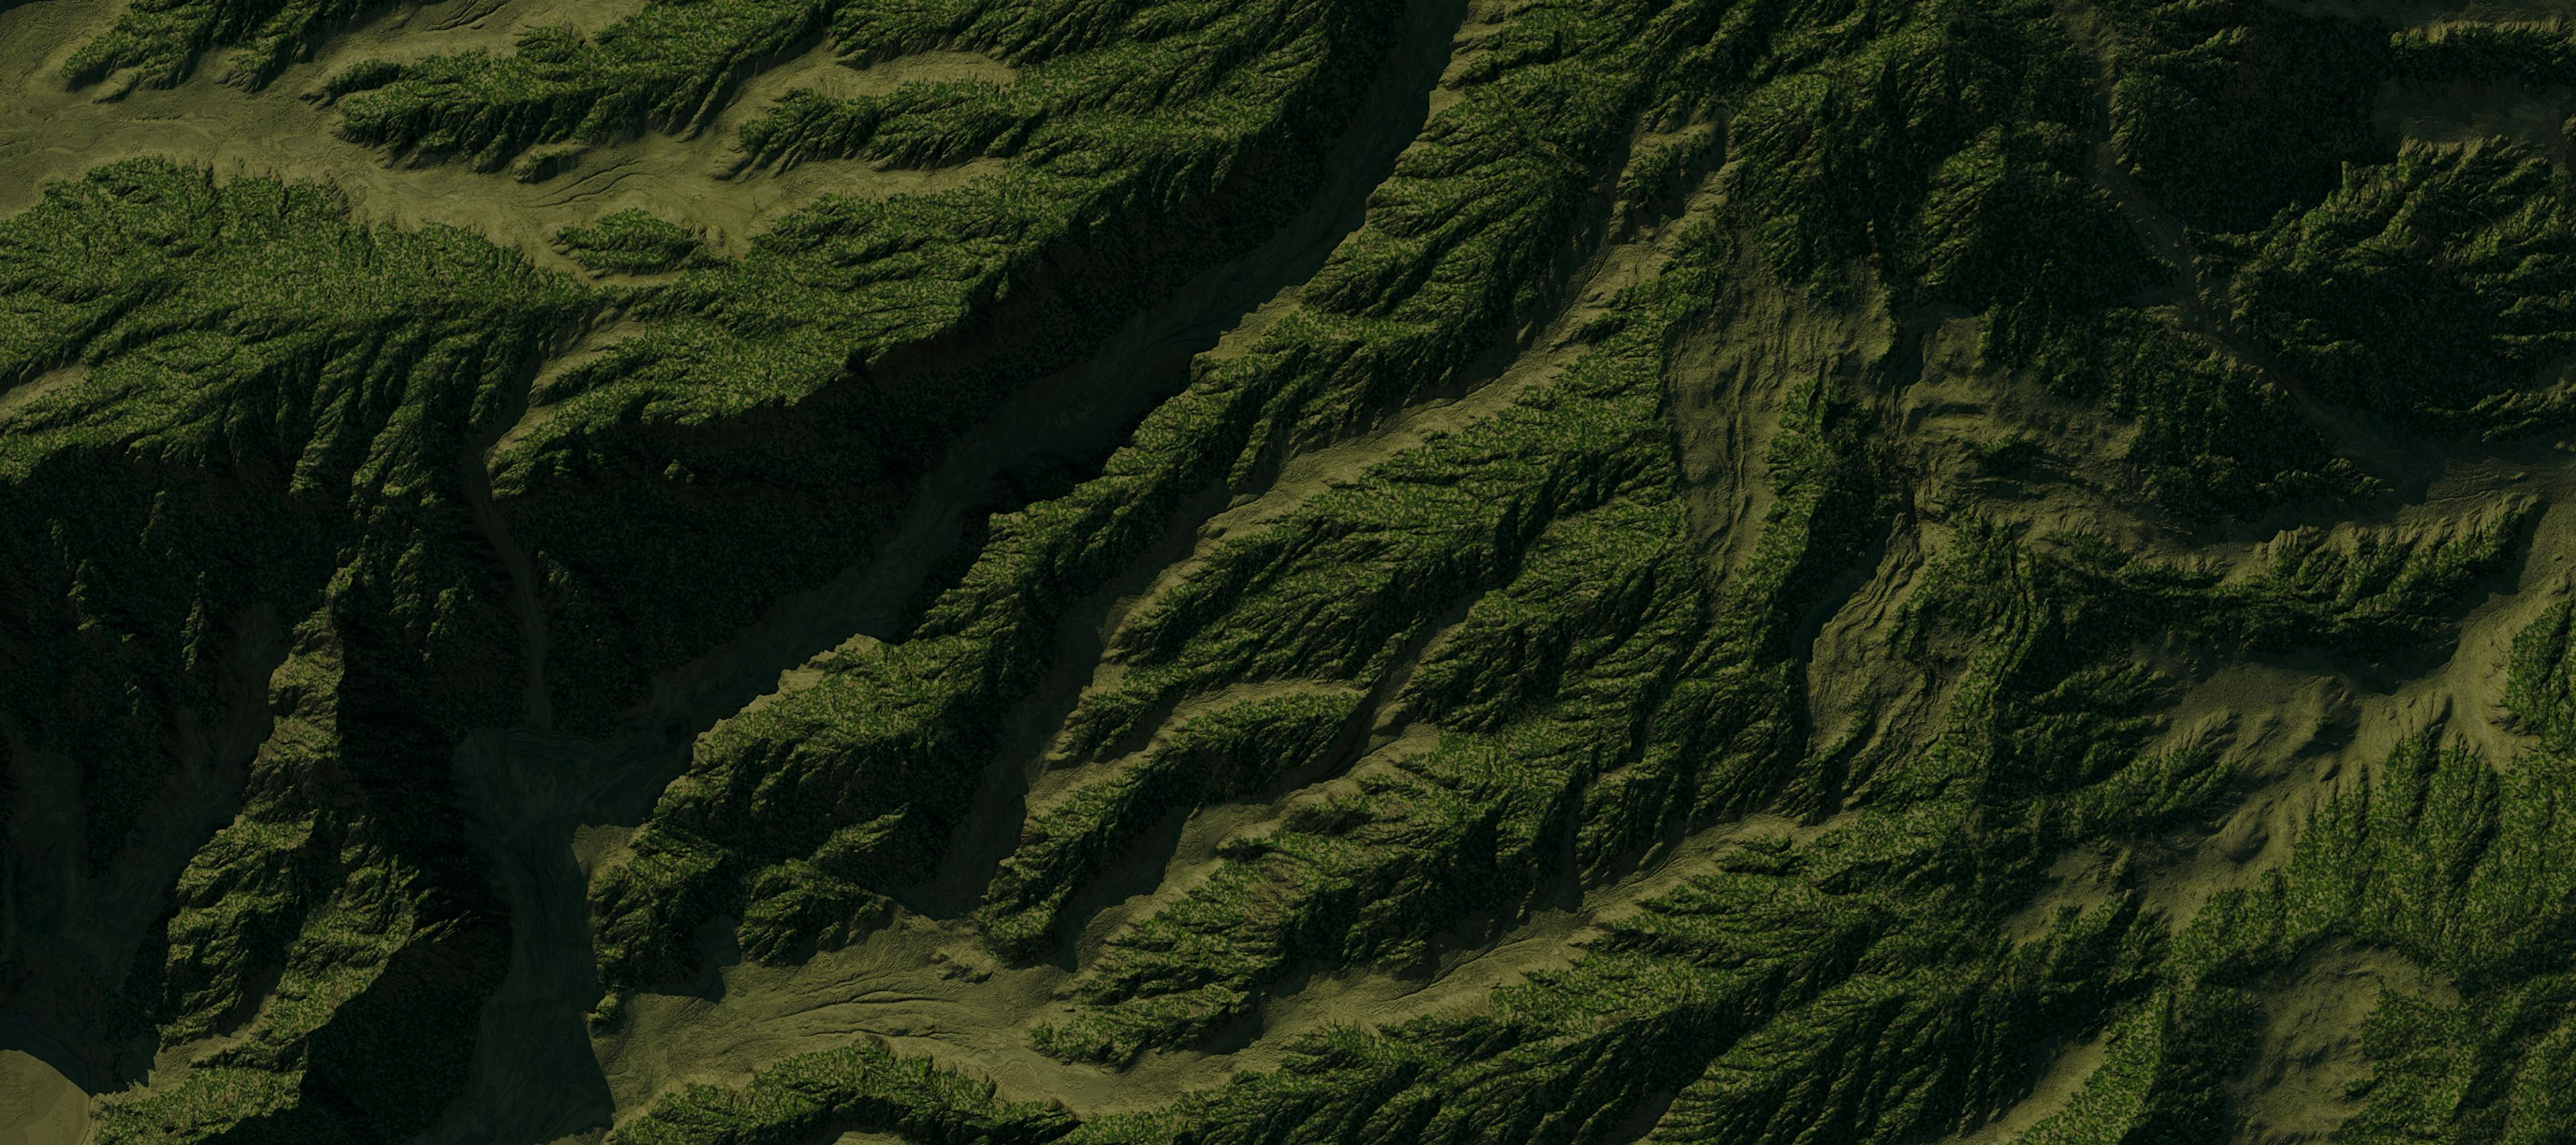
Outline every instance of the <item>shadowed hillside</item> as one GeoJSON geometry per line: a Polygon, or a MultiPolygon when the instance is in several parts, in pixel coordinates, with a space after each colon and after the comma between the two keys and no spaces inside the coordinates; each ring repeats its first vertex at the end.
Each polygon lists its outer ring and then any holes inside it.
{"type": "Polygon", "coordinates": [[[70,1143],[1591,1143],[2071,1145],[2552,1142],[2576,1136],[2576,809],[2575,549],[2576,293],[2576,33],[2547,2],[2098,0],[0,0],[0,1135],[70,1143]]]}

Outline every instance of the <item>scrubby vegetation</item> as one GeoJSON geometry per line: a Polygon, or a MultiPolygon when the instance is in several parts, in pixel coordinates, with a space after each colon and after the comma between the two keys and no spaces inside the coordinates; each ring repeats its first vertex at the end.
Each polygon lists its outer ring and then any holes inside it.
{"type": "Polygon", "coordinates": [[[161,805],[165,783],[239,760],[209,760],[208,736],[246,702],[274,720],[229,818],[180,868],[147,873],[174,880],[166,912],[126,940],[142,945],[127,979],[92,980],[93,996],[121,999],[101,1022],[117,1040],[156,1027],[173,1041],[223,1030],[242,1035],[180,1088],[109,1112],[108,1140],[193,1139],[254,1122],[373,1139],[434,1116],[466,1069],[473,1004],[498,978],[504,927],[484,876],[456,842],[465,827],[444,790],[446,735],[506,717],[520,666],[514,620],[480,553],[455,542],[476,532],[455,459],[585,303],[570,286],[463,232],[356,227],[328,191],[134,160],[50,189],[45,204],[0,224],[0,278],[15,316],[0,375],[36,388],[0,437],[8,535],[29,560],[11,577],[7,709],[21,742],[81,760],[77,833],[49,845],[78,847],[99,879],[132,877],[156,850],[140,837],[197,823],[211,809],[161,805]],[[263,617],[296,618],[288,633],[255,634],[263,617]],[[226,686],[251,665],[246,698],[226,686]]]}
{"type": "MultiPolygon", "coordinates": [[[[941,449],[1017,386],[1074,363],[1114,327],[1208,264],[1245,252],[1292,215],[1322,175],[1318,166],[1384,54],[1394,13],[1376,5],[1332,5],[1310,11],[1283,4],[1210,21],[1204,8],[1166,4],[1133,19],[1171,31],[1185,40],[1104,60],[1140,83],[1159,75],[1158,97],[1072,115],[1070,106],[1026,109],[1044,144],[1012,155],[1013,169],[937,196],[824,196],[754,238],[738,259],[685,272],[634,310],[644,327],[606,355],[539,388],[547,418],[495,458],[493,488],[515,532],[534,549],[565,660],[672,664],[758,616],[757,605],[789,586],[819,584],[864,554],[867,535],[941,449]],[[765,551],[764,591],[738,592],[724,553],[765,551]],[[566,486],[596,492],[608,515],[545,495],[566,486]],[[731,427],[754,425],[762,449],[737,449],[731,427]],[[1222,76],[1199,75],[1196,62],[1232,60],[1222,76]]],[[[594,727],[624,700],[603,682],[564,680],[558,710],[594,727]]]]}
{"type": "MultiPolygon", "coordinates": [[[[613,981],[649,982],[681,972],[695,927],[738,906],[750,877],[822,843],[837,822],[870,821],[900,809],[912,833],[889,853],[905,857],[896,878],[925,878],[969,793],[965,785],[929,782],[927,776],[972,774],[983,763],[995,714],[1036,684],[1059,611],[1106,580],[1159,535],[1177,504],[1215,479],[1249,482],[1284,449],[1326,436],[1457,370],[1509,322],[1527,290],[1511,284],[1544,269],[1560,228],[1591,189],[1580,169],[1552,175],[1534,200],[1524,175],[1551,150],[1580,147],[1594,163],[1610,162],[1616,140],[1597,129],[1616,108],[1590,109],[1551,128],[1565,134],[1536,151],[1522,133],[1533,121],[1509,110],[1521,93],[1565,99],[1574,62],[1555,60],[1525,80],[1501,79],[1430,128],[1439,145],[1402,158],[1365,227],[1323,268],[1304,305],[1240,359],[1211,370],[1149,417],[1101,476],[1067,497],[994,522],[983,558],[933,607],[908,641],[827,664],[825,681],[711,737],[635,842],[636,858],[599,887],[602,961],[613,981]],[[758,857],[753,870],[738,869],[737,846],[758,857]],[[1395,295],[1384,289],[1410,279],[1424,289],[1395,295]],[[1494,220],[1482,230],[1458,225],[1474,216],[1494,220]]],[[[806,885],[801,879],[769,884],[781,892],[806,885]]],[[[756,936],[747,945],[786,945],[756,936]]]]}
{"type": "Polygon", "coordinates": [[[729,0],[717,3],[653,2],[590,36],[564,25],[532,28],[510,54],[496,57],[484,52],[435,56],[416,62],[363,61],[334,76],[322,89],[343,102],[346,136],[400,150],[460,154],[484,170],[497,169],[531,146],[567,140],[601,142],[646,130],[686,131],[699,128],[743,77],[820,29],[829,8],[802,0],[729,0]]]}
{"type": "MultiPolygon", "coordinates": [[[[2337,1142],[2561,1140],[2569,1135],[2563,791],[2576,741],[2560,496],[2576,219],[2558,145],[2407,137],[2379,101],[2576,81],[2563,28],[2468,22],[2431,29],[2245,0],[1545,0],[1441,7],[1356,0],[643,1],[591,33],[543,27],[508,51],[364,61],[317,78],[346,141],[467,181],[713,124],[750,79],[811,50],[867,66],[930,51],[987,56],[994,74],[742,108],[737,187],[798,167],[832,189],[738,235],[649,194],[550,235],[592,284],[459,229],[366,224],[329,188],[148,158],[106,164],[0,223],[0,681],[0,995],[103,1068],[103,1142],[397,1141],[500,1123],[478,1100],[566,1103],[512,1124],[654,1145],[892,1135],[919,1142],[1935,1142],[1986,1129],[2022,1145],[2223,1140],[2267,1131],[2315,983],[2377,982],[2312,1117],[2337,1142]],[[671,1032],[784,981],[831,1007],[847,973],[936,982],[936,1005],[1002,1006],[954,1058],[937,1023],[845,1045],[794,1023],[712,1050],[671,1032]],[[1134,414],[1017,472],[966,472],[991,419],[1039,382],[1134,414]],[[490,1076],[534,1035],[627,1064],[559,1086],[490,1076]],[[1181,1094],[1076,1113],[1045,1090],[1099,1094],[1147,1059],[1181,1094]],[[1223,276],[1262,280],[1229,312],[1130,327],[1223,276]],[[864,182],[885,168],[951,169],[942,191],[885,197],[864,182]],[[1337,1009],[1317,981],[1406,995],[1402,1017],[1337,1009]],[[1532,968],[1470,991],[1456,970],[1508,946],[1532,968]],[[1266,1038],[1263,1066],[1222,1079],[1192,1063],[1266,1038]],[[1346,169],[1379,115],[1404,120],[1367,173],[1346,169]]],[[[365,6],[146,2],[73,54],[67,80],[178,84],[212,50],[255,92],[365,6]]]]}
{"type": "Polygon", "coordinates": [[[846,1048],[799,1055],[759,1071],[748,1086],[733,1089],[701,1084],[687,1086],[658,1100],[643,1116],[618,1128],[608,1139],[621,1145],[736,1145],[803,1140],[850,1131],[895,1133],[927,1145],[1037,1145],[1062,1138],[1075,1124],[1069,1114],[1042,1104],[997,1100],[993,1086],[938,1067],[921,1058],[899,1056],[872,1042],[846,1048]]]}
{"type": "Polygon", "coordinates": [[[1240,798],[1268,790],[1286,777],[1327,765],[1349,735],[1360,696],[1346,691],[1295,693],[1231,704],[1184,723],[1130,766],[1103,780],[1080,787],[1055,808],[1033,817],[1019,849],[1005,862],[991,885],[982,923],[990,942],[1007,953],[1027,958],[1041,952],[1054,934],[1069,895],[1162,818],[1226,798],[1240,798]]]}
{"type": "Polygon", "coordinates": [[[384,7],[378,0],[137,0],[106,33],[82,46],[65,64],[63,78],[75,85],[91,84],[121,69],[134,69],[134,82],[167,88],[187,79],[203,55],[219,45],[235,48],[223,81],[255,90],[270,83],[291,63],[302,57],[334,26],[384,7]]]}
{"type": "Polygon", "coordinates": [[[2307,212],[2254,238],[2233,286],[2236,318],[2278,346],[2281,363],[2331,400],[2401,419],[2512,435],[2562,418],[2566,397],[2543,371],[2557,369],[2576,335],[2565,308],[2576,240],[2566,179],[2541,158],[2501,144],[2468,150],[2410,149],[2385,166],[2352,169],[2336,190],[2307,212]]]}
{"type": "Polygon", "coordinates": [[[2387,31],[2364,22],[2244,0],[2190,0],[2178,4],[2116,0],[2105,13],[2120,26],[2112,61],[2111,109],[2114,151],[2165,208],[2190,225],[2221,232],[2259,228],[2281,208],[2311,204],[2332,188],[2341,164],[2386,158],[2368,123],[2374,90],[2391,69],[2387,31]]]}
{"type": "Polygon", "coordinates": [[[555,244],[587,268],[600,273],[644,274],[708,266],[713,260],[701,234],[638,209],[631,208],[605,216],[589,227],[565,227],[558,235],[555,244]]]}
{"type": "MultiPolygon", "coordinates": [[[[1513,586],[1470,612],[1467,628],[1426,659],[1424,712],[1450,729],[1436,749],[1355,775],[1358,790],[1297,809],[1270,834],[1232,846],[1225,867],[1189,895],[1115,938],[1076,990],[1092,1010],[1078,1024],[1041,1031],[1041,1044],[1061,1054],[1122,1060],[1147,1047],[1200,1037],[1245,1013],[1262,983],[1308,957],[1427,969],[1439,935],[1469,912],[1513,901],[1543,879],[1587,778],[1624,765],[1629,737],[1684,652],[1695,604],[1674,503],[1650,494],[1662,470],[1651,425],[1655,370],[1630,337],[1625,362],[1606,352],[1543,396],[1312,504],[1307,513],[1217,553],[1202,574],[1134,628],[1129,678],[1164,690],[1222,679],[1328,676],[1373,690],[1453,598],[1505,580],[1513,586]],[[1642,503],[1602,504],[1633,488],[1642,503]]],[[[1665,807],[1621,808],[1651,818],[1665,807]]],[[[1115,711],[1148,706],[1109,700],[1115,711]]]]}
{"type": "MultiPolygon", "coordinates": [[[[2249,888],[2222,893],[2176,940],[2168,1008],[2178,1016],[2196,1015],[2199,1068],[2222,1067],[2248,1050],[2245,1026],[2263,1009],[2253,990],[2334,942],[2387,951],[2422,971],[2416,979],[2387,979],[2359,1037],[2374,1070],[2357,1089],[2358,1107],[2337,1135],[2340,1141],[2543,1140],[2565,1131],[2568,1113],[2554,1083],[2570,1012],[2558,970],[2566,954],[2560,903],[2567,889],[2549,857],[2564,847],[2569,824],[2554,792],[2564,781],[2566,758],[2556,750],[2519,758],[2505,774],[2472,750],[2442,747],[2436,730],[2407,740],[2376,767],[2354,777],[2307,821],[2290,861],[2249,888]]],[[[2091,1133],[2061,1139],[2092,1140],[2114,1124],[2108,1111],[2084,1107],[2091,1133]]],[[[2109,1064],[2089,1089],[2134,1088],[2138,1077],[2112,1079],[2109,1064]]],[[[2155,1058],[2155,1048],[2123,1045],[2114,1054],[2155,1058]]],[[[2073,1130],[2078,1106],[2059,1118],[2073,1130]]]]}

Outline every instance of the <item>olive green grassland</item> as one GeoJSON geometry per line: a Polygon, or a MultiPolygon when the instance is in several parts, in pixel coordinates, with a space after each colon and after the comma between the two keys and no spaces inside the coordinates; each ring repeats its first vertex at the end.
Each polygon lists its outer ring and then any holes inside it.
{"type": "Polygon", "coordinates": [[[100,1145],[317,1143],[2106,1145],[2548,1143],[2576,1137],[2576,451],[2576,23],[2536,0],[1070,0],[0,0],[0,1017],[0,1138],[100,1145]]]}

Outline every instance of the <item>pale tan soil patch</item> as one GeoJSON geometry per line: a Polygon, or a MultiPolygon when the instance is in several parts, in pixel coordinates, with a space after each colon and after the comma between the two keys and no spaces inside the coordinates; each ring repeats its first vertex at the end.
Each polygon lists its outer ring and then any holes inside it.
{"type": "MultiPolygon", "coordinates": [[[[1806,674],[1812,751],[1840,756],[1865,799],[1869,776],[1896,769],[1940,731],[1960,674],[1955,670],[1927,671],[1966,648],[1931,648],[1933,665],[1918,664],[1895,651],[1894,641],[1922,574],[1945,560],[1958,528],[1974,516],[2034,540],[2073,530],[2101,535],[2130,550],[2170,558],[2194,553],[2144,514],[2126,483],[2121,461],[2134,428],[2049,392],[2042,380],[1986,361],[1979,322],[1956,313],[1922,311],[1899,320],[1873,305],[1868,313],[1848,315],[1836,358],[1786,355],[1762,368],[1790,378],[1841,377],[1841,392],[1870,401],[1909,474],[1897,520],[1868,569],[1855,568],[1828,595],[1830,613],[1816,622],[1806,674]],[[1999,476],[1980,471],[1975,452],[2014,437],[2045,443],[2044,453],[2019,474],[1999,476]]],[[[1764,407],[1747,394],[1710,402],[1737,424],[1723,448],[1697,447],[1733,461],[1695,505],[1694,523],[1716,536],[1713,569],[1733,569],[1750,556],[1771,501],[1769,474],[1745,457],[1776,433],[1784,384],[1775,380],[1764,407]]],[[[1812,303],[1795,307],[1811,324],[1825,320],[1812,303]]],[[[1695,446],[1684,436],[1683,457],[1689,466],[1695,446]]]]}
{"type": "Polygon", "coordinates": [[[1668,374],[1672,397],[1671,420],[1681,467],[1683,497],[1695,536],[1702,538],[1711,575],[1725,575],[1753,552],[1774,498],[1768,456],[1791,387],[1822,378],[1832,392],[1845,393],[1889,350],[1890,333],[1884,309],[1874,301],[1861,307],[1827,308],[1778,283],[1748,250],[1731,273],[1718,317],[1709,329],[1690,332],[1676,349],[1668,374]]]}
{"type": "Polygon", "coordinates": [[[741,86],[737,102],[758,111],[794,89],[807,89],[836,100],[890,94],[906,84],[981,82],[1006,87],[1016,82],[1016,71],[1003,62],[978,53],[958,51],[931,51],[857,65],[836,56],[828,46],[764,72],[741,86]]]}
{"type": "Polygon", "coordinates": [[[1027,1017],[1040,1011],[1066,973],[1057,967],[997,968],[964,927],[907,916],[856,945],[787,968],[741,963],[721,969],[722,993],[714,998],[643,994],[629,1000],[620,1030],[593,1042],[622,1119],[646,1108],[655,1097],[690,1082],[742,1085],[758,1067],[795,1054],[839,1048],[873,1034],[900,1053],[929,1055],[937,1064],[995,1080],[1005,1098],[1027,1100],[1060,1097],[1085,1115],[1146,1108],[1223,1074],[1196,1054],[1156,1055],[1123,1072],[1056,1061],[1038,1053],[1030,1043],[1027,1017]]]}
{"type": "MultiPolygon", "coordinates": [[[[2508,727],[2501,703],[2512,639],[2548,608],[2567,599],[2576,587],[2576,513],[2554,504],[2531,529],[2529,554],[2516,583],[2467,602],[2455,643],[2436,665],[2411,675],[2390,676],[2404,668],[2340,661],[2311,654],[2225,667],[2190,687],[2169,717],[2173,729],[2226,728],[2226,757],[2239,773],[2243,793],[2209,833],[2155,864],[2142,883],[2149,906],[2167,912],[2179,931],[2220,891],[2245,887],[2286,862],[2307,820],[2357,777],[2370,775],[2403,741],[2432,729],[2444,742],[2476,749],[2492,767],[2506,768],[2531,747],[2531,739],[2508,727]]],[[[2574,474],[2565,465],[2519,482],[2483,463],[2435,489],[2424,505],[2382,528],[2418,535],[2483,518],[2509,494],[2535,487],[2553,492],[2574,474]]]]}
{"type": "Polygon", "coordinates": [[[2006,1145],[2063,1108],[2106,1059],[2109,1038],[2098,1034],[2084,1041],[2060,1046],[2048,1052],[2027,1094],[1994,1120],[1966,1134],[1945,1139],[1951,1145],[2006,1145]]]}
{"type": "Polygon", "coordinates": [[[2390,992],[2418,995],[2440,1004],[2457,1004],[2457,994],[2444,980],[2393,954],[2335,942],[2313,951],[2274,976],[2263,991],[2264,1025],[2259,1053],[2230,1086],[2239,1123],[2236,1139],[2249,1145],[2289,1145],[2325,1141],[2359,1105],[2349,1087],[2374,1075],[2359,1040],[2363,1023],[2390,992]]]}
{"type": "MultiPolygon", "coordinates": [[[[1796,388],[1813,383],[1840,397],[1869,391],[1868,378],[1896,348],[1900,335],[1874,289],[1858,303],[1830,307],[1779,283],[1749,248],[1740,252],[1713,322],[1685,334],[1675,347],[1667,373],[1671,418],[1684,508],[1707,576],[1723,585],[1754,556],[1776,499],[1770,455],[1796,388]]],[[[1880,661],[1881,627],[1894,618],[1922,556],[1910,534],[1903,536],[1844,605],[1818,620],[1807,677],[1813,744],[1832,744],[1867,714],[1880,692],[1905,690],[1916,679],[1880,680],[1875,674],[1841,670],[1880,661]]]]}
{"type": "Polygon", "coordinates": [[[85,364],[76,363],[48,371],[14,387],[0,391],[0,426],[4,426],[15,413],[45,395],[77,387],[87,379],[90,370],[85,364]]]}
{"type": "Polygon", "coordinates": [[[575,860],[586,882],[599,871],[622,860],[630,853],[628,842],[635,828],[616,824],[596,825],[585,824],[574,827],[572,848],[575,860]]]}
{"type": "Polygon", "coordinates": [[[2178,553],[2172,536],[2142,517],[2135,493],[2123,487],[2121,465],[2136,429],[2082,404],[2050,393],[2042,378],[1997,366],[1983,357],[1981,323],[1970,317],[1950,315],[1930,318],[1921,337],[1922,370],[1886,407],[1896,435],[1921,469],[1912,496],[1915,509],[1928,521],[1947,524],[1960,512],[1972,512],[2035,537],[2076,529],[2100,533],[2123,547],[2153,553],[2178,553]],[[1978,471],[1971,452],[2016,435],[2041,443],[2044,452],[2021,477],[1993,477],[1978,471]]]}
{"type": "Polygon", "coordinates": [[[87,1139],[90,1127],[88,1094],[44,1061],[18,1050],[0,1050],[0,1140],[18,1145],[75,1145],[87,1139]]]}
{"type": "Polygon", "coordinates": [[[2004,926],[2005,934],[2018,944],[2044,937],[2067,909],[2086,913],[2114,900],[2120,893],[2127,871],[2129,856],[2125,850],[2104,842],[2091,846],[2079,847],[2059,856],[2046,872],[2047,882],[2041,891],[2004,926]]]}

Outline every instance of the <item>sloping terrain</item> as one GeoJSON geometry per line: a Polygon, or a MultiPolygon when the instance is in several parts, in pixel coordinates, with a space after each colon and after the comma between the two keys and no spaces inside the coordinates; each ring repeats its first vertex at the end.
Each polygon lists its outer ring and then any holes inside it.
{"type": "Polygon", "coordinates": [[[1699,1142],[1751,1145],[2547,1142],[2576,1138],[2576,458],[2563,440],[2576,412],[2576,28],[2545,0],[335,0],[0,0],[0,998],[0,1138],[108,1143],[1699,1142]]]}

